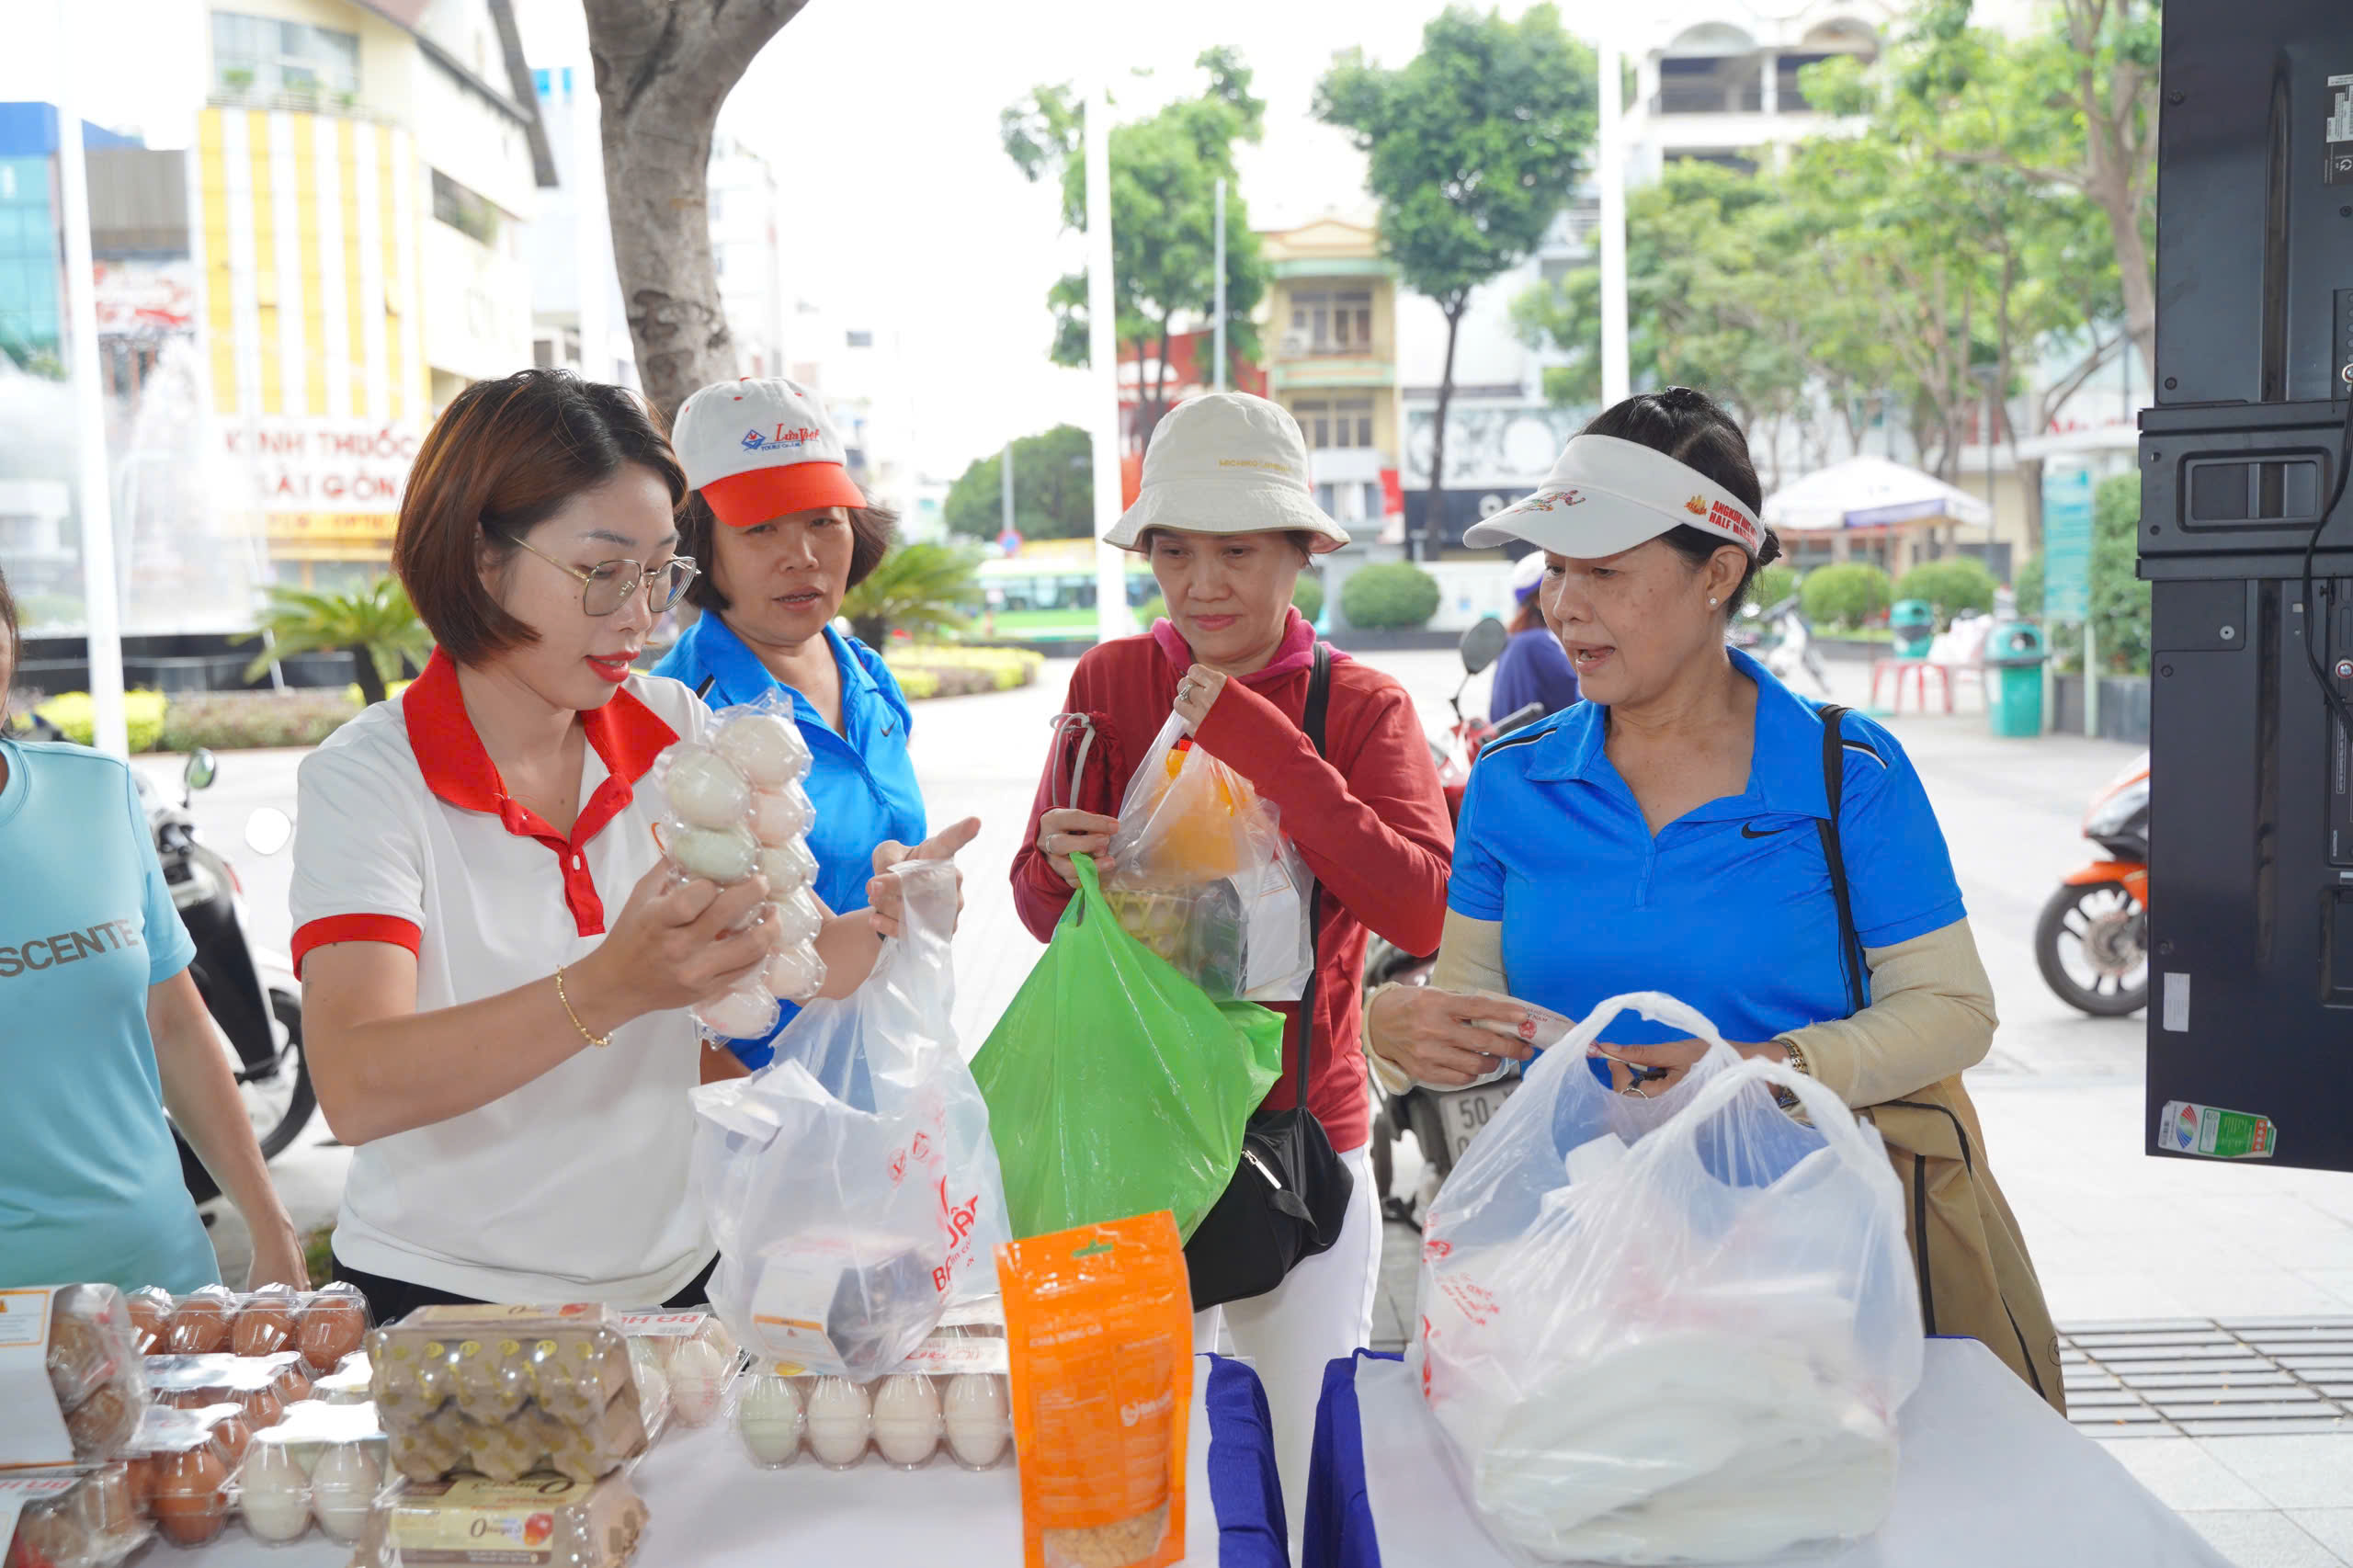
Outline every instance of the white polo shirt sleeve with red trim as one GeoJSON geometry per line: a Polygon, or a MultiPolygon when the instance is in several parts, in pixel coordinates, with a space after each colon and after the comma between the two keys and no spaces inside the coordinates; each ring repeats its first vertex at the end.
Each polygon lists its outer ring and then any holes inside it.
{"type": "MultiPolygon", "coordinates": [[[[542,979],[592,952],[635,883],[658,863],[658,800],[646,777],[655,756],[676,738],[702,735],[710,712],[680,682],[635,674],[603,708],[588,715],[577,821],[562,834],[510,797],[466,715],[454,666],[438,653],[400,699],[373,706],[338,731],[301,764],[291,892],[296,966],[322,946],[357,941],[392,944],[416,956],[418,1013],[474,1002],[542,979]]],[[[700,1043],[693,1021],[682,1010],[642,1017],[490,1106],[356,1149],[333,1245],[349,1267],[477,1299],[513,1304],[585,1300],[639,1305],[670,1299],[708,1265],[714,1250],[688,1176],[700,1043]]]]}

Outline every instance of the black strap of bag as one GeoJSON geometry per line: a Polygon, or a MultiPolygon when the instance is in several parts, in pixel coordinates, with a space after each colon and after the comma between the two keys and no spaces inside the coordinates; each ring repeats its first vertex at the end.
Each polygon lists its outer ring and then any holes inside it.
{"type": "MultiPolygon", "coordinates": [[[[1299,1261],[1326,1250],[1337,1241],[1353,1193],[1353,1177],[1308,1106],[1315,1038],[1316,989],[1320,957],[1321,885],[1310,888],[1307,903],[1311,967],[1301,1002],[1296,1104],[1286,1111],[1255,1113],[1245,1129],[1241,1163],[1228,1187],[1185,1246],[1195,1311],[1266,1293],[1279,1286],[1299,1261]]],[[[1330,660],[1328,645],[1315,644],[1313,671],[1301,726],[1321,756],[1325,751],[1330,660]]]]}
{"type": "Polygon", "coordinates": [[[1823,770],[1829,814],[1817,824],[1827,865],[1838,920],[1841,968],[1847,985],[1850,1014],[1862,1012],[1870,1004],[1868,966],[1853,915],[1851,894],[1844,859],[1839,824],[1842,806],[1844,758],[1843,719],[1850,710],[1832,703],[1819,710],[1824,728],[1823,770]]]}

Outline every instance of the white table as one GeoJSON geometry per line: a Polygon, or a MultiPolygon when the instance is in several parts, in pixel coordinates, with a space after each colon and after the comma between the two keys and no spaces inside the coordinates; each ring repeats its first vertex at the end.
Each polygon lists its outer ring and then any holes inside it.
{"type": "MultiPolygon", "coordinates": [[[[633,1474],[653,1517],[635,1561],[636,1568],[772,1568],[780,1563],[995,1565],[1017,1568],[1023,1558],[1017,1476],[1013,1467],[972,1474],[941,1459],[919,1472],[901,1472],[871,1461],[849,1471],[827,1471],[804,1460],[776,1472],[755,1467],[725,1423],[666,1437],[633,1474]]],[[[1255,1370],[1231,1358],[1198,1357],[1188,1439],[1186,1562],[1211,1568],[1284,1568],[1287,1558],[1265,1401],[1255,1370]]],[[[314,1532],[292,1547],[265,1547],[234,1522],[220,1540],[196,1553],[153,1546],[132,1568],[347,1568],[351,1551],[314,1532]]]]}
{"type": "MultiPolygon", "coordinates": [[[[1922,1383],[1899,1414],[1901,1453],[1893,1516],[1876,1535],[1863,1542],[1776,1556],[1757,1568],[2054,1568],[2130,1563],[2136,1568],[2231,1568],[2226,1561],[2096,1443],[2081,1436],[1973,1339],[1928,1340],[1922,1383]]],[[[1440,1449],[1441,1437],[1401,1360],[1361,1355],[1330,1369],[1321,1413],[1302,1562],[1304,1568],[1373,1568],[1444,1563],[1449,1568],[1509,1568],[1512,1561],[1480,1527],[1440,1449]]]]}

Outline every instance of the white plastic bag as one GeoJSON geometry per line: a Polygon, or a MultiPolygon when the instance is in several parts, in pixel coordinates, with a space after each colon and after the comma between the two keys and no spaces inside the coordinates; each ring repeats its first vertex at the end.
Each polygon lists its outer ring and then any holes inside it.
{"type": "Polygon", "coordinates": [[[710,1289],[713,1307],[739,1341],[757,1356],[862,1381],[890,1372],[930,1334],[949,1301],[995,1294],[994,1246],[1011,1238],[986,1108],[955,1040],[949,937],[957,915],[958,881],[948,862],[904,862],[895,869],[906,893],[901,933],[884,944],[870,977],[850,997],[810,1004],[776,1041],[776,1061],[757,1075],[694,1090],[698,1125],[693,1173],[722,1253],[710,1289]]]}
{"type": "Polygon", "coordinates": [[[1131,781],[1108,852],[1115,867],[1103,887],[1124,928],[1218,998],[1271,1002],[1299,1000],[1313,967],[1313,934],[1308,927],[1308,897],[1313,881],[1299,853],[1281,834],[1278,807],[1259,797],[1246,779],[1192,743],[1181,716],[1171,714],[1131,781]]]}
{"type": "Polygon", "coordinates": [[[1466,1494],[1496,1540],[1521,1562],[1713,1562],[1756,1560],[1804,1541],[1861,1537],[1883,1523],[1893,1496],[1896,1411],[1919,1381],[1923,1333],[1897,1182],[1878,1137],[1822,1085],[1780,1064],[1738,1058],[1704,1017],[1667,996],[1642,993],[1606,1002],[1539,1061],[1449,1178],[1426,1224],[1417,1333],[1409,1355],[1466,1494]],[[1712,1042],[1709,1054],[1680,1084],[1653,1098],[1611,1093],[1588,1071],[1586,1048],[1628,1008],[1712,1042]],[[1773,1085],[1794,1093],[1814,1125],[1800,1125],[1775,1103],[1773,1085]]]}

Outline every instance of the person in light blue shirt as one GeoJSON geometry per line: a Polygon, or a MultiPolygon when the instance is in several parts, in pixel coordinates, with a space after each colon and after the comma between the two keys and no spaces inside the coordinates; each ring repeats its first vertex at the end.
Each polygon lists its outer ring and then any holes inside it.
{"type": "MultiPolygon", "coordinates": [[[[681,680],[716,709],[755,701],[773,689],[789,698],[813,758],[804,786],[816,812],[807,842],[820,867],[815,892],[836,914],[865,908],[876,846],[887,841],[921,843],[927,819],[908,749],[912,720],[905,696],[879,653],[833,626],[847,590],[871,573],[890,549],[896,517],[871,505],[847,472],[845,449],[819,397],[790,381],[748,380],[704,388],[681,407],[673,441],[696,495],[681,521],[680,550],[706,566],[687,595],[701,614],[655,667],[655,674],[681,680]]],[[[762,1040],[731,1042],[738,1060],[754,1070],[771,1060],[773,1034],[762,1040]]],[[[799,1011],[786,1003],[783,1024],[799,1011]]]]}
{"type": "Polygon", "coordinates": [[[1545,553],[1538,550],[1521,558],[1512,570],[1513,591],[1518,608],[1509,626],[1510,640],[1496,664],[1491,687],[1490,722],[1497,726],[1532,703],[1538,707],[1537,719],[1574,707],[1580,698],[1578,681],[1568,656],[1544,619],[1539,594],[1547,575],[1545,553]]]}
{"type": "Polygon", "coordinates": [[[188,971],[196,952],[171,898],[130,769],[122,761],[70,743],[20,743],[5,733],[17,625],[5,579],[0,579],[0,1287],[90,1282],[186,1291],[220,1281],[216,1256],[187,1187],[166,1109],[253,1232],[255,1252],[247,1284],[307,1285],[301,1244],[275,1191],[229,1068],[227,1051],[188,971]]]}

